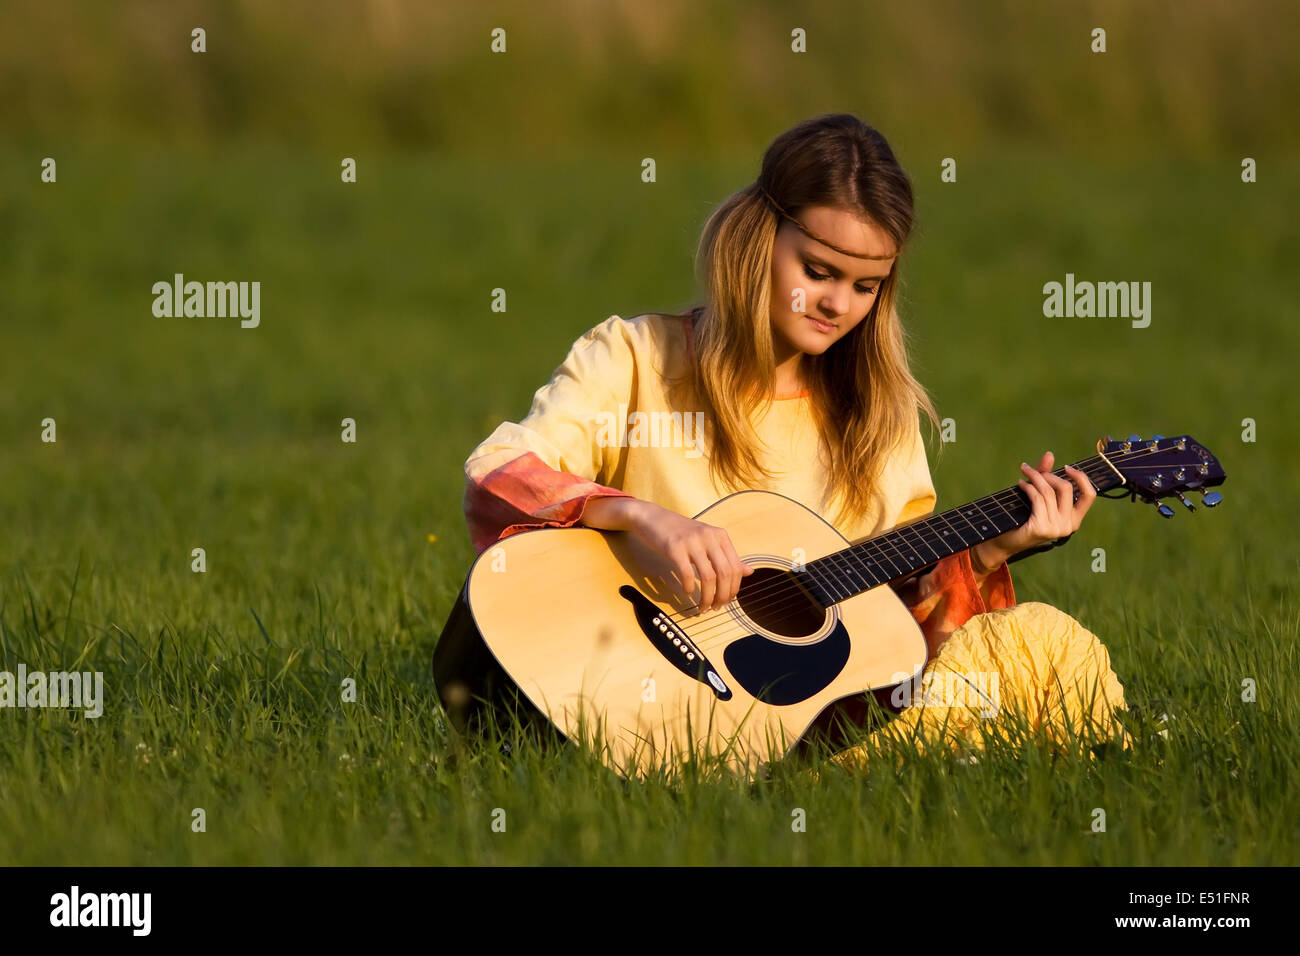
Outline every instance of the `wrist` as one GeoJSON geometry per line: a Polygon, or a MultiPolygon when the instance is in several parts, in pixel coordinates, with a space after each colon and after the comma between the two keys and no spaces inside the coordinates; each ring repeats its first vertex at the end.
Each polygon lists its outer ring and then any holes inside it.
{"type": "Polygon", "coordinates": [[[989,546],[987,542],[982,542],[970,549],[972,567],[977,577],[986,577],[1006,561],[1006,554],[999,549],[989,546]]]}
{"type": "Polygon", "coordinates": [[[639,499],[628,496],[603,495],[594,497],[588,500],[584,508],[581,523],[586,526],[602,530],[622,531],[631,528],[635,522],[639,506],[645,503],[639,499]]]}

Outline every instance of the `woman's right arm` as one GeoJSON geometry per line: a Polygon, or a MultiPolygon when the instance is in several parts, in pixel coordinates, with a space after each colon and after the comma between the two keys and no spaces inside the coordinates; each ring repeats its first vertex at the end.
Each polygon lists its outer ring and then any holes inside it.
{"type": "Polygon", "coordinates": [[[653,551],[668,560],[676,570],[687,597],[696,601],[700,613],[722,608],[736,597],[743,578],[754,571],[738,557],[727,532],[723,529],[689,518],[650,502],[632,497],[594,498],[588,503],[582,522],[586,526],[606,530],[625,531],[637,537],[653,551]]]}

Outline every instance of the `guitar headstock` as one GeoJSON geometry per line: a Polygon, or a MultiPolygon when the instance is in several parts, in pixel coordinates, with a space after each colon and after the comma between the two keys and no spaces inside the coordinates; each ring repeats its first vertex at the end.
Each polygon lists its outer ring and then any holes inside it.
{"type": "Polygon", "coordinates": [[[1146,502],[1156,504],[1162,517],[1171,517],[1174,512],[1159,499],[1173,495],[1190,510],[1195,510],[1195,505],[1184,496],[1184,491],[1199,491],[1205,507],[1214,507],[1222,501],[1221,493],[1206,490],[1222,483],[1227,478],[1218,460],[1202,445],[1187,435],[1167,438],[1156,434],[1145,441],[1135,434],[1119,442],[1110,438],[1098,442],[1098,451],[1106,461],[1124,479],[1122,484],[1116,477],[1111,487],[1120,487],[1146,502]]]}

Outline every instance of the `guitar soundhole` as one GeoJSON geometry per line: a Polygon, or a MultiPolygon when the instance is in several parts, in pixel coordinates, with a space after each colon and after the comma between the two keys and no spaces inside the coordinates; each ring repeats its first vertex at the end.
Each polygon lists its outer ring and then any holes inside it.
{"type": "Polygon", "coordinates": [[[814,601],[787,570],[776,568],[756,568],[753,574],[744,580],[737,597],[741,609],[756,625],[775,634],[792,638],[810,636],[823,627],[827,611],[814,601]]]}

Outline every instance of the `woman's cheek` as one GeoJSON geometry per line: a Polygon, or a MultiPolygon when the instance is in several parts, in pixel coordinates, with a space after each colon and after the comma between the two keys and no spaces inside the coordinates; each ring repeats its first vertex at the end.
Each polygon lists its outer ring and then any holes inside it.
{"type": "Polygon", "coordinates": [[[808,311],[808,304],[812,296],[811,283],[803,277],[801,269],[791,269],[786,278],[786,291],[785,306],[789,311],[801,314],[808,311]],[[804,304],[804,308],[795,308],[800,303],[804,304]]]}

